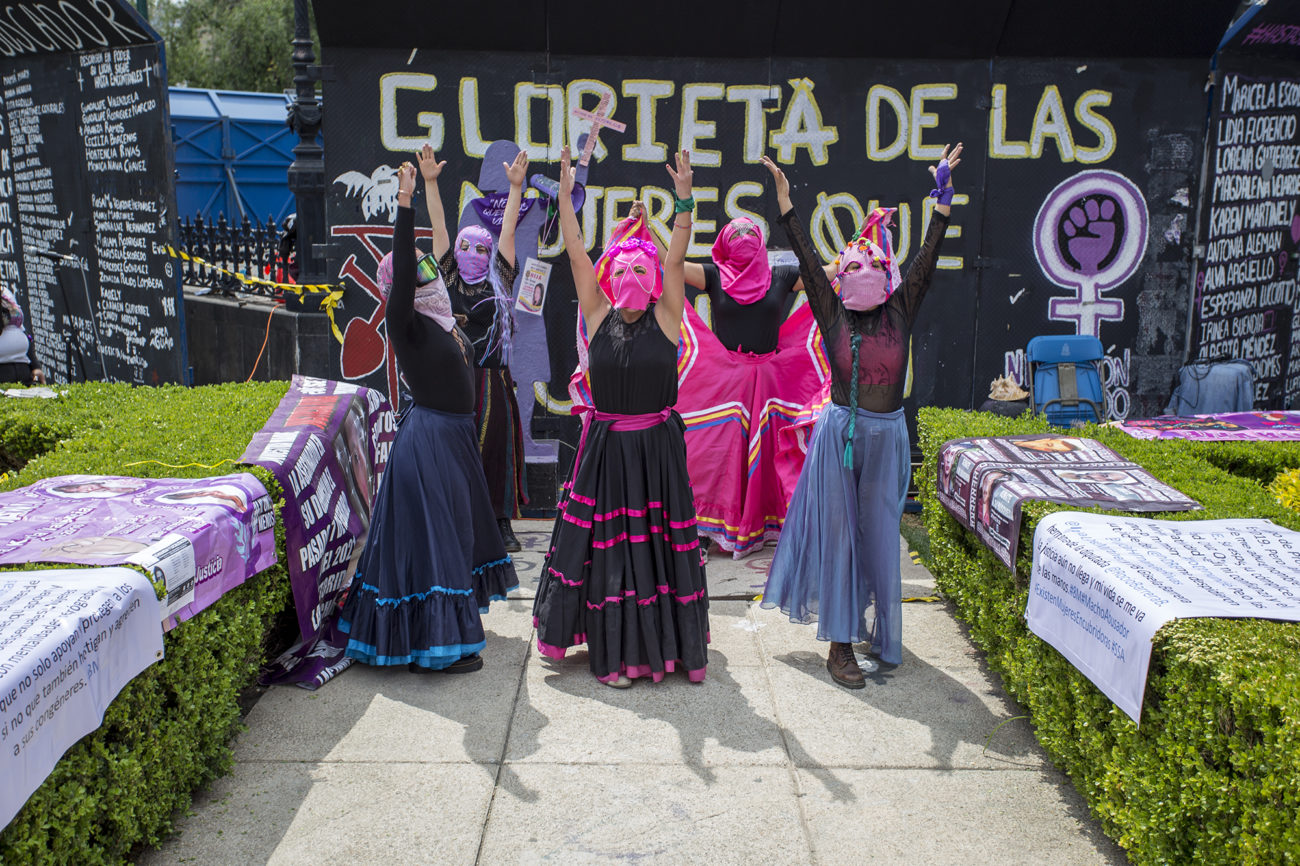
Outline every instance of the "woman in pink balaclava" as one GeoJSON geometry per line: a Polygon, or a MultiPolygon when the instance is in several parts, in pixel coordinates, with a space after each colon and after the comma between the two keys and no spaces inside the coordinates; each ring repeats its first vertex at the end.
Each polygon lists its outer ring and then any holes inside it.
{"type": "Polygon", "coordinates": [[[433,250],[449,291],[455,313],[464,317],[464,330],[474,345],[475,362],[475,420],[481,458],[502,540],[510,553],[522,549],[511,528],[511,519],[520,517],[519,504],[527,502],[522,428],[513,379],[508,365],[514,328],[512,291],[518,272],[514,238],[529,158],[522,150],[505,169],[510,186],[499,242],[495,249],[492,234],[481,225],[468,225],[450,242],[437,181],[445,162],[438,161],[431,146],[426,144],[419,155],[420,168],[425,181],[426,203],[431,223],[433,250]]]}
{"type": "Polygon", "coordinates": [[[910,446],[902,409],[911,328],[931,280],[948,223],[952,196],[951,171],[960,163],[960,142],[933,167],[937,188],[930,193],[937,201],[923,244],[901,277],[888,231],[891,209],[877,209],[837,258],[834,278],[828,279],[793,208],[785,175],[768,157],[762,158],[775,180],[781,218],[799,262],[806,291],[831,363],[831,399],[817,423],[805,465],[797,483],[765,587],[762,607],[778,607],[796,623],[818,622],[818,639],[831,641],[827,667],[833,681],[847,688],[864,688],[865,680],[851,644],[869,640],[871,653],[888,665],[901,662],[901,581],[898,532],[910,473],[910,446]]]}
{"type": "Polygon", "coordinates": [[[571,198],[574,178],[568,147],[561,154],[560,220],[586,333],[591,335],[583,352],[593,405],[585,414],[579,452],[563,495],[534,605],[540,653],[561,659],[567,648],[586,642],[591,670],[602,683],[622,688],[641,675],[657,680],[680,667],[694,683],[705,678],[708,636],[707,594],[680,418],[671,408],[677,397],[677,353],[685,300],[683,267],[694,205],[689,154],[683,151],[669,170],[675,185],[674,225],[665,268],[661,274],[658,251],[648,235],[620,237],[602,256],[597,269],[588,258],[571,198]]]}
{"type": "Polygon", "coordinates": [[[723,227],[713,243],[710,263],[686,263],[685,282],[705,291],[711,313],[711,329],[690,309],[686,314],[697,355],[680,380],[677,408],[685,421],[688,461],[701,533],[737,559],[762,548],[767,541],[776,541],[784,520],[788,495],[782,486],[776,462],[778,437],[801,408],[816,396],[827,374],[815,337],[816,323],[806,306],[787,315],[795,294],[803,289],[798,267],[794,263],[771,264],[762,226],[748,217],[738,217],[723,227]]]}

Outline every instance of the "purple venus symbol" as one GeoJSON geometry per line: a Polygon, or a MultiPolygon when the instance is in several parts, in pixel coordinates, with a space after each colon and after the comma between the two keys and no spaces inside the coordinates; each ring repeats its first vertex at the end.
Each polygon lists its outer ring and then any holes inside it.
{"type": "Polygon", "coordinates": [[[1135,272],[1146,250],[1148,227],[1147,205],[1141,191],[1123,175],[1105,170],[1088,170],[1075,175],[1059,184],[1045,199],[1034,224],[1034,245],[1036,258],[1045,275],[1055,284],[1074,291],[1073,295],[1052,298],[1049,303],[1049,319],[1074,323],[1077,334],[1100,336],[1100,323],[1124,320],[1124,300],[1104,297],[1102,293],[1123,283],[1135,272]]]}

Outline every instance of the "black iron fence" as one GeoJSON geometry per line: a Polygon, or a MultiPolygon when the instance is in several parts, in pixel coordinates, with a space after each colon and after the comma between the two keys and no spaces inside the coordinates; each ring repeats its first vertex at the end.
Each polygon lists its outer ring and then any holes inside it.
{"type": "Polygon", "coordinates": [[[241,293],[279,297],[283,293],[272,285],[241,280],[240,276],[270,283],[289,283],[296,274],[296,265],[293,261],[293,223],[291,218],[280,224],[270,217],[265,223],[250,221],[245,215],[239,223],[229,222],[223,214],[214,221],[205,221],[202,216],[187,217],[180,223],[178,252],[186,254],[179,257],[184,285],[228,294],[241,293]]]}

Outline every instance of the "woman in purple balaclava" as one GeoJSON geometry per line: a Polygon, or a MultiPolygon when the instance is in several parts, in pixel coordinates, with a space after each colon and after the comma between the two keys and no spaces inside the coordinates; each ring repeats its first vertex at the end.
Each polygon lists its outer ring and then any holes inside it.
{"type": "Polygon", "coordinates": [[[519,517],[519,504],[528,502],[525,482],[522,428],[513,379],[508,366],[514,326],[512,291],[518,272],[514,238],[528,163],[527,153],[520,151],[512,164],[505,166],[510,188],[499,240],[494,253],[492,233],[480,225],[467,225],[450,243],[437,181],[445,162],[438,161],[432,148],[426,144],[419,155],[420,170],[425,180],[426,202],[431,223],[433,249],[457,314],[465,317],[464,331],[473,343],[476,367],[475,419],[480,453],[500,533],[509,553],[522,549],[511,528],[511,519],[519,517]]]}
{"type": "Polygon", "coordinates": [[[775,180],[780,216],[799,262],[804,286],[831,364],[831,398],[816,425],[806,461],[795,489],[764,590],[762,607],[779,607],[794,623],[818,622],[818,639],[831,641],[827,667],[833,681],[847,688],[865,688],[865,677],[852,649],[855,642],[870,641],[869,651],[886,665],[901,662],[901,586],[899,528],[910,472],[910,447],[902,406],[911,330],[931,280],[948,223],[952,197],[951,170],[959,164],[962,144],[943,150],[931,196],[937,200],[924,242],[901,278],[887,229],[889,213],[873,212],[861,232],[840,252],[833,279],[828,279],[790,201],[789,183],[781,169],[766,156],[762,159],[775,180]]]}

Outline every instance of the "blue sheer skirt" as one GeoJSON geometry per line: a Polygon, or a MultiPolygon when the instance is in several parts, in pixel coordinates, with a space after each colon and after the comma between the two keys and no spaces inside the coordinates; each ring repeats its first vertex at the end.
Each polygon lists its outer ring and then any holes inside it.
{"type": "Polygon", "coordinates": [[[851,468],[843,463],[852,410],[829,403],[815,427],[808,455],[794,493],[769,573],[762,603],[763,608],[779,607],[794,623],[818,623],[817,639],[849,643],[869,641],[873,651],[887,664],[901,662],[901,581],[899,527],[910,474],[910,446],[902,410],[883,414],[857,409],[851,468]]]}

